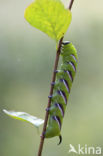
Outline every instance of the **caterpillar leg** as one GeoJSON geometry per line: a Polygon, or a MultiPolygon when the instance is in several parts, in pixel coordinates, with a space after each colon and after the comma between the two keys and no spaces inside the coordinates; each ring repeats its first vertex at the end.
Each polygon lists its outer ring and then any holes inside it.
{"type": "Polygon", "coordinates": [[[50,108],[48,108],[44,109],[48,112],[50,111],[50,108]]]}

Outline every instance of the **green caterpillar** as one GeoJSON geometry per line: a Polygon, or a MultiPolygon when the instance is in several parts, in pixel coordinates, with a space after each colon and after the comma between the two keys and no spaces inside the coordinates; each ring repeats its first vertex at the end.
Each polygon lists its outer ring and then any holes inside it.
{"type": "Polygon", "coordinates": [[[60,141],[59,144],[62,142],[62,137],[60,133],[62,124],[65,111],[71,88],[74,78],[76,71],[77,65],[77,61],[78,57],[77,56],[77,52],[74,46],[70,42],[66,41],[62,43],[61,54],[60,54],[62,57],[62,63],[59,71],[58,69],[56,72],[56,82],[51,84],[54,85],[53,95],[48,97],[51,98],[51,105],[49,109],[46,110],[49,111],[49,119],[47,128],[45,134],[44,134],[46,138],[50,138],[55,136],[59,136],[60,141]]]}

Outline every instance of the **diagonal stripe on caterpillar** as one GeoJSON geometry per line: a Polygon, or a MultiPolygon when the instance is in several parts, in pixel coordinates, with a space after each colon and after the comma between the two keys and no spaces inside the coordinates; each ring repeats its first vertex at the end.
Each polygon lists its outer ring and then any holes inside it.
{"type": "Polygon", "coordinates": [[[60,140],[59,144],[61,143],[62,139],[62,137],[60,133],[61,132],[61,128],[65,111],[71,88],[75,76],[77,65],[78,56],[77,58],[77,52],[75,48],[71,42],[66,41],[62,43],[61,54],[60,54],[62,58],[62,63],[59,70],[56,71],[56,81],[51,85],[54,85],[53,95],[48,98],[51,98],[51,105],[49,109],[46,111],[49,111],[49,116],[48,125],[45,134],[45,138],[51,138],[57,136],[59,136],[60,140]]]}

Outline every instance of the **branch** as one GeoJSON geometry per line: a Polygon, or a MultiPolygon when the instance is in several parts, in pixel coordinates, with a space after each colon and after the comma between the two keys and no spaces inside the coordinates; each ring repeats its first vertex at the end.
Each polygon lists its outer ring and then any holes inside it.
{"type": "Polygon", "coordinates": [[[71,10],[74,0],[71,0],[69,6],[69,10],[71,10]]]}
{"type": "MultiPolygon", "coordinates": [[[[64,36],[60,39],[58,46],[58,49],[57,49],[55,62],[54,67],[52,78],[51,85],[54,81],[55,83],[56,76],[56,72],[55,71],[57,70],[59,59],[61,48],[62,43],[64,36]]],[[[48,120],[49,114],[49,113],[50,112],[46,111],[45,119],[42,133],[41,138],[40,144],[38,152],[38,156],[41,156],[43,148],[44,141],[45,137],[44,138],[44,133],[46,130],[48,120]]],[[[51,86],[49,96],[52,96],[53,92],[53,90],[54,86],[52,84],[51,86]]],[[[71,0],[69,6],[69,8],[67,9],[71,10],[74,0],[71,0]]],[[[51,97],[50,99],[49,97],[48,102],[47,108],[49,108],[51,105],[51,97]]]]}

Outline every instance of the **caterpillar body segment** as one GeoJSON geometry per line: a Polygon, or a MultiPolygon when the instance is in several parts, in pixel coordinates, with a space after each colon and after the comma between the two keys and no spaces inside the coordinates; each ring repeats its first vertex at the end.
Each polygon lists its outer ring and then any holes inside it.
{"type": "MultiPolygon", "coordinates": [[[[74,65],[70,63],[68,63],[70,64],[66,63],[61,65],[61,69],[65,72],[66,72],[67,75],[68,73],[68,78],[70,73],[72,79],[74,80],[75,75],[76,71],[76,69],[74,65]]],[[[67,80],[70,81],[70,78],[67,80]]]]}
{"type": "Polygon", "coordinates": [[[57,79],[61,80],[59,79],[64,79],[69,85],[68,84],[69,88],[70,88],[72,84],[73,80],[72,72],[68,70],[65,68],[66,66],[62,64],[61,66],[61,70],[59,70],[56,76],[57,76],[57,79]]]}
{"type": "Polygon", "coordinates": [[[67,42],[63,42],[62,45],[61,51],[62,63],[59,70],[56,71],[56,79],[55,83],[50,84],[53,85],[54,85],[53,94],[50,98],[51,98],[51,105],[49,109],[46,111],[49,111],[49,116],[48,125],[45,134],[45,138],[51,138],[57,136],[59,136],[60,141],[59,144],[61,143],[62,139],[61,133],[60,135],[63,120],[64,114],[65,116],[65,111],[69,97],[69,95],[71,90],[72,84],[75,76],[77,65],[78,56],[77,58],[77,52],[75,48],[71,42],[65,41],[67,42]]]}

